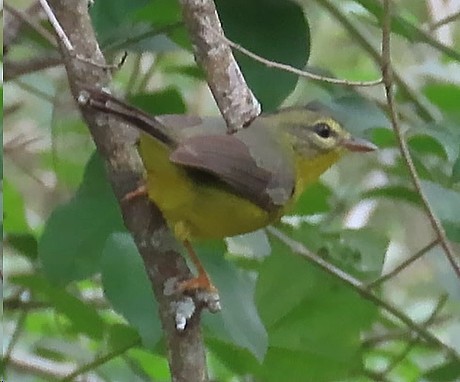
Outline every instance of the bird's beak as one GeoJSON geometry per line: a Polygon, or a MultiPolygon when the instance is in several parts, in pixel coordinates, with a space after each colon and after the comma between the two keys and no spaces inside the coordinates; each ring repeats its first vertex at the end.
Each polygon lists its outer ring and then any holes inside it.
{"type": "Polygon", "coordinates": [[[344,139],[342,142],[343,146],[349,150],[349,151],[356,152],[368,152],[376,150],[378,147],[372,143],[364,139],[360,138],[350,137],[351,138],[344,139]]]}

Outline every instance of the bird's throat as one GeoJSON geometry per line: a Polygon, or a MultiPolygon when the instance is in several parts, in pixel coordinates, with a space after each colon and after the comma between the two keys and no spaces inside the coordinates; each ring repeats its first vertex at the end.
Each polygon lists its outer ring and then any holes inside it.
{"type": "Polygon", "coordinates": [[[295,200],[302,194],[306,187],[318,180],[318,178],[340,158],[342,152],[334,150],[317,156],[314,158],[307,158],[299,155],[296,159],[296,184],[294,196],[295,200]]]}

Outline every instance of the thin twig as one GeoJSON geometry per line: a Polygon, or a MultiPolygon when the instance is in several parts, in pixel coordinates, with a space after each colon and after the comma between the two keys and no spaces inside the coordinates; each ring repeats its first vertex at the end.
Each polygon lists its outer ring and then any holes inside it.
{"type": "Polygon", "coordinates": [[[433,31],[441,27],[442,26],[454,21],[459,18],[460,18],[460,10],[458,11],[453,13],[444,18],[441,19],[434,23],[430,26],[430,30],[433,31]]]}
{"type": "MultiPolygon", "coordinates": [[[[417,343],[420,337],[416,336],[410,340],[406,345],[402,352],[394,358],[381,374],[384,375],[388,375],[394,368],[398,366],[398,364],[404,360],[417,343]]],[[[422,325],[426,328],[428,328],[437,316],[444,306],[448,299],[448,294],[444,294],[440,296],[435,307],[428,318],[424,321],[422,325]]]]}
{"type": "Polygon", "coordinates": [[[411,264],[423,256],[434,247],[439,244],[439,239],[437,238],[425,246],[400,264],[391,271],[371,282],[366,286],[369,288],[374,288],[379,285],[395,276],[411,264]]]}
{"type": "Polygon", "coordinates": [[[141,345],[140,337],[136,339],[129,343],[102,356],[98,357],[92,361],[76,369],[65,377],[61,379],[61,382],[66,382],[73,381],[77,377],[83,374],[96,369],[98,367],[122,355],[131,349],[137,346],[141,345]]]}
{"type": "Polygon", "coordinates": [[[94,61],[93,59],[85,57],[81,55],[77,54],[75,57],[80,61],[105,70],[117,70],[121,68],[125,62],[128,55],[128,51],[124,51],[123,55],[122,56],[118,62],[110,64],[104,63],[99,63],[94,61]]]}
{"type": "MultiPolygon", "coordinates": [[[[374,348],[376,344],[393,341],[404,341],[409,339],[413,337],[413,332],[409,329],[400,329],[394,330],[381,334],[371,336],[364,339],[362,343],[363,347],[374,348]]],[[[445,315],[434,318],[431,323],[430,327],[441,325],[452,320],[453,315],[445,315]]],[[[422,344],[433,346],[433,344],[429,344],[425,342],[422,344]]]]}
{"type": "Polygon", "coordinates": [[[435,321],[439,314],[442,310],[447,302],[449,297],[447,293],[445,293],[440,296],[436,305],[429,317],[424,321],[423,325],[427,327],[432,325],[435,321]]]}
{"type": "Polygon", "coordinates": [[[32,355],[27,355],[21,358],[13,354],[9,362],[9,368],[14,370],[21,375],[27,375],[28,378],[33,378],[35,376],[44,381],[56,381],[66,375],[70,365],[67,363],[63,364],[62,362],[53,361],[32,355]]]}
{"type": "Polygon", "coordinates": [[[45,56],[34,57],[32,58],[19,61],[4,60],[4,82],[14,80],[14,79],[23,75],[28,74],[42,70],[57,66],[62,64],[62,58],[57,56],[52,56],[48,54],[45,56]]]}
{"type": "MultiPolygon", "coordinates": [[[[23,20],[18,18],[9,12],[5,12],[3,15],[4,19],[3,20],[4,23],[3,28],[3,57],[5,58],[9,51],[10,46],[14,44],[19,38],[23,28],[24,24],[23,20]]],[[[34,0],[29,7],[22,11],[28,17],[34,21],[36,16],[40,16],[41,7],[38,1],[34,0]]],[[[5,6],[8,4],[1,3],[5,6]]]]}
{"type": "Polygon", "coordinates": [[[301,70],[290,65],[272,61],[260,56],[236,43],[227,38],[227,37],[222,34],[221,39],[227,43],[231,47],[256,61],[261,63],[270,68],[275,68],[301,76],[310,79],[334,84],[352,86],[359,86],[364,87],[375,86],[381,84],[383,80],[382,78],[370,81],[353,81],[340,79],[318,75],[307,71],[301,70]]]}
{"type": "Polygon", "coordinates": [[[9,4],[5,3],[3,5],[6,10],[14,16],[16,17],[35,31],[48,42],[52,46],[56,48],[57,46],[54,36],[46,29],[34,20],[26,13],[22,11],[16,9],[12,7],[9,4]]]}
{"type": "Polygon", "coordinates": [[[66,48],[69,53],[73,53],[74,49],[71,43],[54,14],[47,2],[46,0],[39,0],[40,3],[55,31],[58,36],[59,40],[64,44],[66,48]]]}
{"type": "Polygon", "coordinates": [[[390,120],[393,130],[395,131],[402,156],[407,166],[413,184],[421,199],[424,209],[446,255],[456,274],[460,279],[460,266],[457,262],[455,253],[449,243],[442,225],[433,210],[424,192],[409,150],[407,143],[401,130],[394,100],[393,85],[390,50],[391,4],[391,0],[385,0],[382,27],[382,56],[381,60],[382,74],[384,81],[385,92],[387,101],[390,120]]]}
{"type": "Polygon", "coordinates": [[[389,303],[382,299],[366,287],[364,283],[310,251],[302,244],[292,239],[277,229],[270,226],[267,231],[284,243],[295,253],[301,256],[351,287],[363,297],[385,310],[402,322],[426,341],[444,350],[447,355],[453,359],[460,360],[460,355],[452,348],[445,344],[439,339],[423,327],[416,323],[411,318],[389,303]]]}
{"type": "Polygon", "coordinates": [[[129,76],[127,84],[125,88],[126,95],[131,95],[133,92],[133,90],[137,80],[139,77],[141,70],[142,53],[137,53],[134,58],[133,68],[132,71],[129,76]]]}
{"type": "Polygon", "coordinates": [[[4,370],[5,370],[11,358],[12,353],[20,337],[22,330],[23,332],[25,322],[28,315],[28,311],[22,311],[18,319],[13,333],[8,344],[5,353],[4,351],[3,359],[2,361],[4,370]]]}
{"type": "Polygon", "coordinates": [[[54,101],[53,97],[37,88],[18,79],[15,79],[13,82],[17,84],[19,88],[24,89],[22,90],[26,91],[35,96],[50,103],[53,103],[54,101]]]}
{"type": "Polygon", "coordinates": [[[147,69],[144,74],[140,76],[139,81],[137,88],[138,93],[139,92],[145,92],[147,88],[149,82],[154,73],[157,68],[158,55],[152,57],[152,61],[147,69]]]}
{"type": "MultiPolygon", "coordinates": [[[[325,8],[335,18],[340,22],[343,26],[355,39],[370,55],[377,65],[381,65],[381,52],[370,42],[368,38],[350,19],[345,16],[336,3],[328,0],[316,0],[317,3],[325,8]]],[[[421,118],[429,123],[437,120],[428,102],[420,92],[415,91],[406,83],[401,75],[397,72],[393,71],[394,80],[400,89],[402,94],[411,102],[414,104],[421,118]]]]}
{"type": "Polygon", "coordinates": [[[102,44],[102,48],[106,51],[115,51],[122,48],[127,47],[131,44],[135,44],[140,42],[146,39],[154,37],[162,34],[166,34],[178,28],[183,25],[182,21],[167,25],[161,28],[148,30],[139,34],[139,35],[130,36],[125,40],[117,41],[107,45],[102,44]]]}

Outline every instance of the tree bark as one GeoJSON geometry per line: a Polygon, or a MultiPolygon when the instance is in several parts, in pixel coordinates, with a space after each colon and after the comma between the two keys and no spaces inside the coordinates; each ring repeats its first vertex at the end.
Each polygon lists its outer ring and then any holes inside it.
{"type": "MultiPolygon", "coordinates": [[[[204,382],[208,380],[204,345],[200,325],[200,314],[203,302],[171,293],[171,283],[191,276],[184,260],[177,250],[178,244],[167,227],[159,210],[146,198],[138,198],[129,203],[121,202],[124,195],[133,190],[142,182],[143,168],[132,138],[132,128],[114,118],[87,108],[80,102],[80,109],[93,137],[99,152],[105,161],[109,180],[120,203],[125,225],[131,233],[142,257],[158,303],[160,316],[166,340],[171,373],[173,382],[204,382]],[[188,305],[192,317],[186,317],[185,330],[177,330],[178,310],[188,305]]],[[[251,121],[260,111],[259,104],[246,84],[230,49],[218,35],[223,33],[214,4],[211,0],[192,1],[182,0],[184,22],[195,45],[195,53],[198,61],[202,65],[217,103],[230,129],[239,128],[251,121]]],[[[103,56],[96,40],[87,9],[87,0],[48,0],[52,9],[74,50],[71,54],[62,41],[58,41],[68,76],[70,87],[75,98],[80,101],[85,86],[105,86],[110,80],[103,56]]]]}
{"type": "MultiPolygon", "coordinates": [[[[176,316],[178,304],[184,303],[184,297],[169,293],[165,287],[175,280],[186,279],[191,276],[183,258],[177,250],[178,244],[167,227],[159,210],[145,198],[138,198],[129,203],[122,202],[122,198],[128,192],[136,189],[142,181],[143,168],[132,138],[132,129],[116,119],[81,106],[82,115],[87,123],[99,153],[105,161],[108,178],[119,201],[126,227],[131,233],[142,257],[157,300],[159,304],[159,311],[168,350],[167,354],[173,382],[202,382],[207,381],[205,350],[200,325],[200,308],[195,309],[195,313],[188,321],[184,330],[180,331],[176,329],[176,316]]],[[[111,78],[106,69],[101,66],[106,63],[98,46],[87,10],[87,0],[50,0],[49,3],[56,17],[74,48],[74,53],[70,54],[60,40],[59,44],[73,95],[77,100],[81,95],[81,86],[105,86],[111,78]],[[102,67],[78,59],[76,55],[90,59],[102,67]]]]}

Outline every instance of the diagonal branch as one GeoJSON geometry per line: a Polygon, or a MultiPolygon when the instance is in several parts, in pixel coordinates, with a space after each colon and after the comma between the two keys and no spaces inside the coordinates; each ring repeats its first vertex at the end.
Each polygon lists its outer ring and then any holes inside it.
{"type": "MultiPolygon", "coordinates": [[[[34,30],[50,44],[51,46],[56,47],[56,43],[52,35],[48,30],[43,27],[32,17],[36,10],[37,7],[34,3],[26,12],[16,9],[6,3],[4,5],[5,10],[16,18],[20,23],[17,31],[20,32],[20,27],[24,24],[34,30]]],[[[17,36],[11,37],[12,42],[17,36]]],[[[6,46],[8,49],[9,43],[6,46]]]]}
{"type": "MultiPolygon", "coordinates": [[[[4,18],[3,53],[5,58],[7,56],[10,46],[16,42],[20,36],[24,26],[29,21],[36,25],[35,18],[42,18],[41,11],[41,7],[38,1],[34,1],[28,8],[23,11],[16,11],[16,15],[13,8],[3,1],[3,6],[5,11],[3,14],[4,18]]],[[[52,39],[52,44],[55,44],[54,39],[52,39]]],[[[33,28],[30,24],[29,26],[33,28]]]]}
{"type": "Polygon", "coordinates": [[[435,247],[439,244],[439,239],[435,239],[414,254],[405,260],[391,271],[385,274],[371,282],[366,286],[369,288],[374,288],[390,279],[394,277],[409,266],[411,264],[423,256],[429,251],[435,247]]]}
{"type": "Polygon", "coordinates": [[[380,307],[402,322],[422,339],[431,344],[443,350],[451,359],[460,360],[460,355],[452,348],[445,344],[424,327],[414,322],[411,318],[388,302],[382,299],[377,295],[366,287],[364,283],[332,264],[328,262],[321,257],[307,249],[302,243],[296,241],[277,229],[271,226],[267,228],[268,232],[290,248],[295,253],[301,256],[311,263],[325,271],[352,288],[364,298],[369,301],[380,307]]]}
{"type": "Polygon", "coordinates": [[[270,68],[274,68],[298,75],[312,80],[320,81],[337,85],[356,86],[366,87],[375,86],[381,84],[383,80],[382,77],[376,80],[366,81],[355,81],[323,76],[310,72],[296,68],[290,65],[277,62],[260,56],[238,44],[232,41],[225,36],[221,36],[222,40],[234,49],[254,60],[270,68]]]}
{"type": "Polygon", "coordinates": [[[196,61],[201,65],[206,75],[209,86],[223,117],[226,121],[229,134],[249,124],[260,112],[260,105],[248,86],[228,44],[222,41],[223,31],[214,2],[210,0],[181,0],[182,10],[184,22],[193,43],[196,61]]]}

